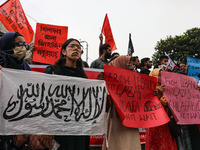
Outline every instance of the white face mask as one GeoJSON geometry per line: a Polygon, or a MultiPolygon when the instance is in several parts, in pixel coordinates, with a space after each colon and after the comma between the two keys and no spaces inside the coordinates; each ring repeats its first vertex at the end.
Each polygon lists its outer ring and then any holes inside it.
{"type": "Polygon", "coordinates": [[[20,60],[24,58],[25,58],[26,54],[26,48],[23,46],[17,46],[19,47],[15,47],[14,50],[14,54],[12,56],[16,58],[18,58],[18,60],[20,60]]]}

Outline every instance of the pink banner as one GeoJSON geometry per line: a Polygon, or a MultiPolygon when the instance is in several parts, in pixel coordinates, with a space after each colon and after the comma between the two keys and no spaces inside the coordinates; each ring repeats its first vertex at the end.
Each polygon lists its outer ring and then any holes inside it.
{"type": "Polygon", "coordinates": [[[175,73],[165,72],[161,72],[161,81],[162,85],[165,85],[165,88],[164,95],[167,100],[169,107],[171,110],[177,122],[177,124],[199,124],[200,122],[200,91],[197,86],[197,81],[192,77],[175,73]]]}

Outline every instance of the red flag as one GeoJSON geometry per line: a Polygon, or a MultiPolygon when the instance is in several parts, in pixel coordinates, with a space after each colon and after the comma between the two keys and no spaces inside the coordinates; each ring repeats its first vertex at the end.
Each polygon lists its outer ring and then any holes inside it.
{"type": "Polygon", "coordinates": [[[110,45],[111,47],[111,51],[113,51],[117,49],[116,46],[113,36],[112,32],[108,18],[107,14],[106,14],[103,25],[101,33],[102,32],[104,34],[105,38],[105,43],[110,45]]]}
{"type": "Polygon", "coordinates": [[[5,27],[9,32],[18,32],[24,36],[25,40],[27,43],[31,43],[31,42],[33,38],[33,34],[34,32],[28,21],[22,8],[21,4],[19,0],[9,0],[0,6],[0,20],[5,27]]]}

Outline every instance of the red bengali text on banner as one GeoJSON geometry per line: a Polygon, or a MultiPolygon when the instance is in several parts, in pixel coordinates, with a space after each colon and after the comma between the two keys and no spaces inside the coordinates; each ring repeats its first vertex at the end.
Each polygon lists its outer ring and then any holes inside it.
{"type": "Polygon", "coordinates": [[[37,23],[36,27],[35,44],[35,50],[33,54],[33,61],[48,64],[53,64],[60,58],[61,48],[63,43],[67,40],[68,28],[69,27],[63,26],[59,26],[51,25],[47,24],[37,23]]]}
{"type": "Polygon", "coordinates": [[[24,36],[25,40],[27,43],[31,43],[33,38],[33,33],[34,33],[32,28],[27,19],[24,12],[19,0],[9,0],[0,6],[0,20],[5,27],[9,32],[18,32],[24,36]]]}

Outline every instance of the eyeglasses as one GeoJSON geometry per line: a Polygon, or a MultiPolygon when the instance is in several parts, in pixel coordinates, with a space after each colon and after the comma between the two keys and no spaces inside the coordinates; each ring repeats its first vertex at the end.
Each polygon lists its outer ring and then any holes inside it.
{"type": "Polygon", "coordinates": [[[23,42],[18,42],[14,44],[17,46],[27,46],[27,43],[23,42]]]}
{"type": "Polygon", "coordinates": [[[79,50],[83,49],[82,48],[82,47],[83,46],[79,45],[72,44],[67,47],[72,48],[78,47],[76,48],[79,50]]]}

